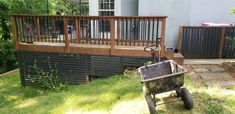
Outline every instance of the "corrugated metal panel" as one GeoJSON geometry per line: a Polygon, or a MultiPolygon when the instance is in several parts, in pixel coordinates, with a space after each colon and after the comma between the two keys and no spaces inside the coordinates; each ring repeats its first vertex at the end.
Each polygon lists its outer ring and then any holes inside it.
{"type": "Polygon", "coordinates": [[[225,39],[224,50],[223,57],[226,58],[235,58],[235,47],[233,47],[233,41],[231,40],[234,40],[235,36],[235,28],[233,27],[231,28],[226,28],[225,31],[225,39]]]}
{"type": "Polygon", "coordinates": [[[83,55],[74,54],[52,53],[38,52],[24,51],[18,51],[17,53],[19,61],[21,80],[23,86],[32,85],[27,75],[36,76],[36,74],[31,67],[34,66],[36,60],[37,67],[41,69],[45,72],[50,72],[54,69],[55,70],[56,69],[57,70],[57,74],[59,78],[62,82],[77,84],[83,83],[88,81],[87,78],[88,75],[93,76],[101,77],[106,76],[111,76],[115,74],[121,73],[123,72],[123,68],[129,66],[134,66],[136,67],[144,65],[144,61],[145,62],[152,59],[148,58],[123,57],[105,56],[83,55]]]}
{"type": "MultiPolygon", "coordinates": [[[[222,27],[183,27],[182,42],[182,46],[181,51],[182,55],[186,58],[194,59],[195,58],[200,59],[206,58],[210,59],[215,58],[219,58],[220,48],[221,39],[222,33],[222,27]]],[[[235,53],[234,49],[235,50],[232,46],[232,41],[226,38],[226,37],[235,36],[235,28],[233,27],[226,27],[225,32],[225,40],[224,45],[223,58],[234,58],[235,53]]]]}

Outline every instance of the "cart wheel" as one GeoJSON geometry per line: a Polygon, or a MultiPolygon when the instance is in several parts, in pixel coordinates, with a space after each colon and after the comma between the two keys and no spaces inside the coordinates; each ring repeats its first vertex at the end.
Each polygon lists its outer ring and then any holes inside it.
{"type": "Polygon", "coordinates": [[[182,88],[181,91],[181,97],[184,103],[185,107],[185,108],[190,110],[193,109],[194,106],[191,94],[189,93],[188,89],[184,88],[182,88]]]}
{"type": "Polygon", "coordinates": [[[178,98],[179,97],[181,96],[181,88],[176,88],[175,90],[178,98]]]}
{"type": "Polygon", "coordinates": [[[144,96],[148,106],[150,113],[151,114],[156,114],[155,105],[155,103],[152,97],[151,96],[151,95],[147,90],[145,86],[143,86],[143,90],[144,96]]]}

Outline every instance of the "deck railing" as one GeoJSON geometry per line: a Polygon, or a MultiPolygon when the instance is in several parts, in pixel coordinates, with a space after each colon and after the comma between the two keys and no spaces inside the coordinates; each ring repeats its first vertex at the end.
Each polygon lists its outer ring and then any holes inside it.
{"type": "Polygon", "coordinates": [[[153,43],[161,43],[162,49],[164,49],[165,29],[166,17],[162,16],[163,17],[132,17],[110,16],[56,16],[34,15],[12,15],[13,32],[15,41],[15,45],[17,48],[17,44],[23,42],[29,43],[38,42],[61,43],[65,43],[66,49],[68,49],[70,44],[83,44],[106,45],[110,45],[112,49],[116,46],[146,46],[153,43]]]}

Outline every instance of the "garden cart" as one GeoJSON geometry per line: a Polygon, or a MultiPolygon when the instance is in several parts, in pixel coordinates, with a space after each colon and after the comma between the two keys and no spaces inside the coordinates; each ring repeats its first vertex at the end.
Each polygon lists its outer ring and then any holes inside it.
{"type": "MultiPolygon", "coordinates": [[[[149,65],[143,66],[139,68],[138,69],[139,74],[140,72],[141,81],[143,84],[143,90],[144,96],[149,108],[149,110],[151,114],[155,114],[157,105],[155,101],[155,95],[161,93],[170,91],[175,90],[177,97],[181,97],[181,101],[182,99],[186,108],[190,110],[194,107],[192,97],[187,88],[182,88],[182,87],[184,83],[184,74],[186,73],[186,69],[185,69],[181,66],[175,62],[171,60],[168,60],[160,62],[160,58],[159,57],[159,62],[149,65]]],[[[158,50],[160,55],[160,51],[159,47],[161,46],[154,45],[150,45],[145,48],[145,51],[151,51],[153,58],[154,62],[155,60],[155,56],[154,51],[158,50]],[[147,48],[152,48],[148,50],[147,48]]]]}

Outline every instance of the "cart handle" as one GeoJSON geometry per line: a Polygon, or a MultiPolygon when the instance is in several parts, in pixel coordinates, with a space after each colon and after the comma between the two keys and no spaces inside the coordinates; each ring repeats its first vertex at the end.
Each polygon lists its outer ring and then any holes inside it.
{"type": "Polygon", "coordinates": [[[157,44],[151,44],[147,46],[144,48],[145,53],[146,52],[151,52],[157,50],[158,47],[157,44]]]}

